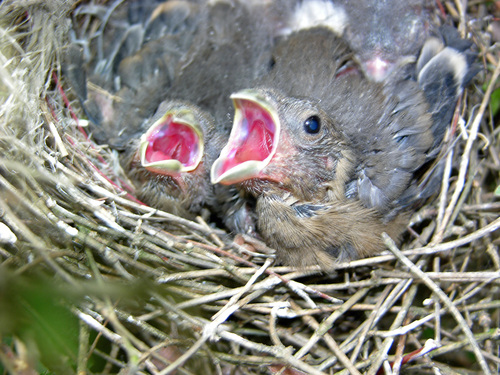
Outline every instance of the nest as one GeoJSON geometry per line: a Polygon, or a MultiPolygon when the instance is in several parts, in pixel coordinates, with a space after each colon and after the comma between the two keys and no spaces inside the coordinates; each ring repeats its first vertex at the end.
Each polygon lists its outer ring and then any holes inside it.
{"type": "Polygon", "coordinates": [[[457,136],[447,155],[447,167],[439,197],[414,215],[400,249],[387,237],[387,252],[371,258],[338,264],[328,275],[316,268],[300,269],[274,266],[272,254],[259,254],[202,217],[193,222],[141,204],[125,186],[112,151],[85,138],[83,113],[61,73],[61,54],[68,40],[72,4],[65,1],[17,0],[0,3],[0,123],[0,301],[1,369],[12,374],[54,373],[225,374],[302,374],[453,373],[497,373],[500,366],[499,347],[500,294],[499,211],[500,130],[496,127],[499,96],[495,87],[500,69],[498,46],[493,44],[495,27],[485,1],[476,2],[467,9],[456,8],[461,2],[443,2],[460,30],[470,30],[484,67],[464,96],[456,113],[457,136]]]}

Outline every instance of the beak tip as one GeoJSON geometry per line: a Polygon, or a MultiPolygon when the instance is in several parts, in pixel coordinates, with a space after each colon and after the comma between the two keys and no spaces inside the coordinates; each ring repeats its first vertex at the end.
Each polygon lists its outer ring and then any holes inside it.
{"type": "Polygon", "coordinates": [[[220,182],[221,176],[218,172],[219,170],[220,161],[220,157],[219,156],[213,163],[210,170],[210,182],[215,185],[216,184],[220,182]]]}

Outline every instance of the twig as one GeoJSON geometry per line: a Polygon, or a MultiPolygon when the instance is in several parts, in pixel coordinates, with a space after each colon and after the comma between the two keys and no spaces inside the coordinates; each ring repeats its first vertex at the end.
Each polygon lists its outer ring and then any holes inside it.
{"type": "Polygon", "coordinates": [[[472,123],[470,133],[461,160],[458,178],[455,189],[449,204],[446,210],[442,221],[432,241],[432,244],[440,243],[443,237],[445,229],[447,226],[456,204],[459,198],[465,183],[466,176],[468,169],[470,154],[475,141],[477,137],[479,127],[490,98],[491,94],[495,88],[496,82],[500,73],[500,62],[496,67],[487,89],[485,93],[479,109],[472,123]]]}
{"type": "Polygon", "coordinates": [[[243,306],[245,304],[239,304],[237,303],[241,298],[243,294],[249,292],[253,287],[256,281],[265,271],[269,267],[273,260],[267,259],[264,265],[254,274],[243,288],[240,288],[240,291],[230,298],[227,304],[212,317],[212,322],[204,326],[203,335],[207,337],[211,340],[215,339],[219,326],[229,318],[233,313],[237,309],[243,306]]]}
{"type": "Polygon", "coordinates": [[[387,234],[383,233],[383,238],[386,245],[397,258],[417,276],[422,279],[425,283],[439,298],[447,307],[450,311],[466,336],[476,356],[482,370],[485,375],[491,374],[491,373],[478,345],[470,329],[462,316],[456,307],[439,287],[422,271],[418,268],[399,250],[394,242],[387,234]]]}
{"type": "MultiPolygon", "coordinates": [[[[387,354],[393,343],[394,339],[389,337],[384,340],[382,345],[383,349],[379,351],[376,358],[373,362],[371,368],[365,373],[368,375],[376,375],[383,362],[387,359],[387,354]]],[[[407,315],[409,309],[415,297],[417,291],[416,287],[411,288],[404,301],[403,306],[399,313],[398,313],[391,326],[391,329],[401,326],[407,315]]]]}
{"type": "MultiPolygon", "coordinates": [[[[351,335],[351,337],[357,336],[356,344],[351,354],[350,360],[355,363],[360,352],[361,348],[365,342],[367,334],[373,325],[383,303],[386,299],[390,292],[390,288],[386,287],[382,293],[381,293],[376,305],[368,317],[362,325],[360,325],[361,331],[358,335],[351,335]]],[[[346,346],[348,339],[342,343],[342,346],[346,346]]]]}
{"type": "MultiPolygon", "coordinates": [[[[450,250],[462,246],[466,245],[487,235],[499,229],[500,227],[500,218],[497,218],[496,220],[472,233],[466,236],[464,236],[456,240],[432,246],[432,245],[425,247],[409,250],[405,250],[401,252],[404,256],[423,255],[430,255],[450,250]]],[[[335,270],[349,268],[355,268],[365,266],[369,266],[390,261],[396,259],[395,255],[381,255],[374,257],[336,264],[331,267],[335,270]]]]}
{"type": "Polygon", "coordinates": [[[188,351],[187,351],[177,359],[164,369],[156,375],[164,375],[171,374],[175,370],[181,366],[191,357],[196,353],[203,344],[207,341],[208,337],[202,336],[192,345],[188,351]]]}
{"type": "MultiPolygon", "coordinates": [[[[362,375],[356,368],[353,363],[346,354],[342,351],[337,343],[331,335],[327,333],[324,334],[323,339],[341,364],[348,370],[349,370],[350,374],[355,374],[362,375]]],[[[320,327],[319,323],[311,316],[305,316],[304,319],[313,330],[318,330],[320,327]]],[[[322,365],[320,369],[325,369],[322,365]]]]}
{"type": "Polygon", "coordinates": [[[310,375],[327,375],[326,373],[322,372],[291,355],[291,351],[290,348],[285,348],[273,346],[273,347],[268,346],[261,344],[255,343],[245,339],[240,336],[230,332],[225,331],[220,333],[221,337],[229,341],[233,342],[242,346],[248,349],[255,350],[262,353],[266,353],[271,355],[277,358],[280,358],[290,365],[300,370],[305,372],[310,375]]]}
{"type": "Polygon", "coordinates": [[[323,336],[333,325],[338,318],[339,318],[347,311],[368,292],[368,289],[361,289],[352,296],[349,300],[344,303],[340,309],[333,312],[328,318],[323,321],[310,338],[307,344],[302,347],[295,355],[295,358],[302,358],[323,336]]]}

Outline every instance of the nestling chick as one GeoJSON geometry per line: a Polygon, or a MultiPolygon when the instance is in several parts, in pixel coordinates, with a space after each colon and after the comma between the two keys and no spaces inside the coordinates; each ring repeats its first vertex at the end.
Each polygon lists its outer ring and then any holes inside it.
{"type": "Polygon", "coordinates": [[[232,95],[235,108],[235,118],[229,141],[212,167],[211,176],[214,183],[237,184],[257,197],[258,231],[269,245],[277,249],[277,258],[284,263],[303,266],[317,264],[327,270],[336,260],[349,260],[373,254],[384,249],[379,235],[384,231],[396,238],[404,229],[407,215],[425,187],[418,180],[426,163],[436,155],[444,130],[450,120],[435,122],[434,110],[442,106],[454,106],[469,68],[466,57],[458,51],[443,47],[434,49],[435,56],[418,64],[419,82],[410,80],[388,81],[383,84],[372,82],[355,70],[346,69],[352,55],[348,47],[329,28],[319,27],[302,30],[290,35],[276,50],[274,70],[254,89],[240,91],[232,95]],[[435,97],[436,103],[430,107],[425,95],[435,97]],[[437,84],[430,88],[431,77],[437,84]]]}
{"type": "Polygon", "coordinates": [[[377,81],[381,81],[387,78],[395,69],[414,61],[425,41],[437,27],[438,21],[434,2],[429,0],[359,0],[355,1],[343,0],[295,0],[293,5],[283,4],[285,11],[281,17],[283,26],[280,33],[285,34],[307,28],[322,26],[328,27],[338,35],[343,37],[354,52],[354,57],[357,61],[368,78],[377,81]]]}
{"type": "Polygon", "coordinates": [[[436,32],[439,21],[436,15],[436,8],[435,1],[429,0],[387,0],[383,1],[367,0],[353,2],[348,0],[334,0],[337,4],[341,5],[347,14],[347,24],[343,35],[355,53],[356,57],[367,77],[376,81],[381,81],[387,78],[391,73],[409,62],[414,62],[426,40],[429,36],[436,32]]]}
{"type": "Polygon", "coordinates": [[[206,205],[212,204],[214,197],[213,189],[208,182],[208,170],[216,151],[209,152],[209,143],[218,139],[213,117],[191,102],[177,100],[169,94],[178,71],[179,62],[191,47],[202,16],[196,4],[186,1],[157,2],[152,0],[144,2],[128,1],[114,8],[116,3],[103,10],[90,5],[83,5],[76,14],[93,14],[103,19],[97,34],[87,35],[76,26],[76,33],[84,35],[69,49],[69,76],[77,93],[92,124],[93,136],[99,143],[106,143],[120,152],[120,161],[129,178],[134,182],[137,198],[154,207],[182,216],[192,218],[206,205]],[[76,47],[77,42],[85,47],[82,52],[76,47]]]}
{"type": "Polygon", "coordinates": [[[132,138],[123,157],[123,164],[127,170],[130,177],[136,184],[138,197],[154,207],[185,217],[189,217],[194,213],[199,212],[204,205],[213,204],[213,189],[206,178],[210,166],[213,160],[209,157],[215,153],[204,148],[209,148],[216,144],[218,135],[215,128],[214,120],[209,114],[190,104],[174,101],[166,101],[161,103],[156,114],[147,123],[148,130],[132,138]]]}

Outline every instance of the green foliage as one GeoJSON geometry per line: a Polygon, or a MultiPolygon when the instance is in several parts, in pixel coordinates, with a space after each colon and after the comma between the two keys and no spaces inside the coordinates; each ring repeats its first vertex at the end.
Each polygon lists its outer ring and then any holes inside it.
{"type": "Polygon", "coordinates": [[[71,300],[68,296],[63,294],[53,281],[40,276],[20,276],[3,270],[0,274],[0,305],[5,307],[0,310],[0,335],[4,338],[3,343],[7,345],[12,337],[17,337],[27,344],[31,362],[35,363],[39,361],[41,371],[45,368],[50,372],[59,373],[74,373],[78,346],[78,331],[79,327],[77,318],[71,313],[68,307],[71,300]]]}
{"type": "Polygon", "coordinates": [[[489,106],[490,106],[492,115],[494,116],[497,114],[500,107],[500,87],[498,88],[492,92],[490,99],[489,106]]]}

